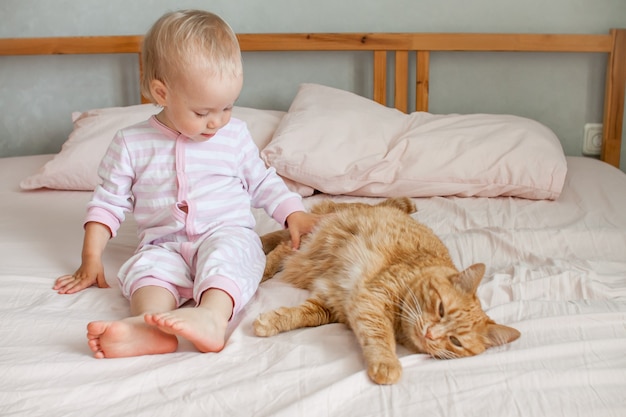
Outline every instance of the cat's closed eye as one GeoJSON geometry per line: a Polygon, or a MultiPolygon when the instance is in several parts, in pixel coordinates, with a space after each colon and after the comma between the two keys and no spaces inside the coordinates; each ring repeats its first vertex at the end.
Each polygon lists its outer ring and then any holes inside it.
{"type": "Polygon", "coordinates": [[[440,300],[439,304],[438,311],[440,318],[443,318],[445,314],[443,303],[440,300]]]}
{"type": "Polygon", "coordinates": [[[450,336],[449,338],[451,343],[456,346],[461,348],[463,347],[460,341],[454,336],[450,336]]]}

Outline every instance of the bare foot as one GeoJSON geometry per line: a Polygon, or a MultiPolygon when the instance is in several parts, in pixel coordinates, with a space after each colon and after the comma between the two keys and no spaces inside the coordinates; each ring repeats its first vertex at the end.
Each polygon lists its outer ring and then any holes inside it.
{"type": "Polygon", "coordinates": [[[176,337],[171,334],[165,333],[154,327],[146,324],[141,317],[131,317],[123,320],[110,322],[100,321],[90,322],[87,327],[88,344],[96,358],[113,358],[168,353],[173,352],[177,349],[178,341],[176,337]]]}
{"type": "Polygon", "coordinates": [[[163,332],[182,337],[188,340],[201,352],[218,352],[222,350],[225,344],[225,337],[228,320],[225,320],[214,312],[208,309],[200,307],[193,308],[182,308],[167,312],[151,314],[147,314],[143,317],[146,323],[155,326],[163,332]]]}

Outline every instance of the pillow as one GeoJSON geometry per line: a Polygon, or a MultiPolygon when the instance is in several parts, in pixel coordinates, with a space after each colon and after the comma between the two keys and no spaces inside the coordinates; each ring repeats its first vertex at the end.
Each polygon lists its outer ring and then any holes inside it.
{"type": "MultiPolygon", "coordinates": [[[[27,190],[46,188],[66,190],[93,190],[100,180],[97,174],[98,166],[116,132],[125,127],[143,121],[160,111],[160,107],[150,104],[144,104],[125,107],[106,108],[72,113],[74,128],[58,154],[41,168],[37,173],[22,180],[20,184],[21,188],[27,190]]],[[[275,129],[285,112],[238,107],[234,107],[232,116],[245,121],[257,146],[260,150],[269,142],[275,129]]],[[[289,188],[304,195],[309,195],[313,192],[311,188],[286,179],[289,188]]]]}
{"type": "Polygon", "coordinates": [[[117,131],[123,128],[147,119],[154,114],[160,111],[160,107],[150,104],[145,104],[125,107],[118,107],[90,110],[83,113],[77,112],[72,113],[74,128],[61,150],[54,158],[46,163],[37,173],[22,180],[20,184],[21,188],[27,190],[41,188],[47,188],[67,190],[93,190],[100,180],[97,174],[97,168],[109,145],[117,131]]]}
{"type": "Polygon", "coordinates": [[[286,115],[282,119],[271,141],[260,153],[267,165],[274,166],[280,175],[329,194],[384,197],[477,196],[483,197],[512,196],[534,199],[557,199],[562,189],[567,169],[565,156],[559,140],[549,128],[535,121],[517,116],[480,114],[462,115],[436,115],[424,112],[405,114],[349,92],[314,84],[302,84],[286,115]]]}

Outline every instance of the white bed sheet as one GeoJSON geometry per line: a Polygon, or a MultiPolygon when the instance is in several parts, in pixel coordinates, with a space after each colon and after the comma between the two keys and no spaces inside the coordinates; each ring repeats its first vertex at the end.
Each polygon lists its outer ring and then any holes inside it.
{"type": "MultiPolygon", "coordinates": [[[[133,251],[137,241],[131,217],[106,249],[105,263],[110,289],[91,288],[74,295],[57,295],[51,288],[55,277],[77,268],[82,240],[82,220],[90,192],[18,191],[19,180],[36,171],[51,155],[0,159],[0,416],[378,416],[626,416],[626,174],[596,160],[568,157],[569,172],[564,192],[558,201],[532,201],[508,198],[486,199],[441,198],[417,199],[418,219],[432,227],[444,240],[459,268],[478,261],[488,264],[486,277],[478,292],[486,312],[497,321],[516,327],[523,334],[518,341],[471,358],[443,361],[397,348],[405,370],[401,381],[393,386],[377,386],[368,379],[359,347],[350,331],[341,323],[294,331],[266,339],[253,336],[250,323],[260,312],[302,301],[307,293],[273,279],[263,284],[246,309],[232,322],[226,347],[221,353],[200,354],[183,341],[177,353],[124,359],[93,359],[86,343],[86,323],[98,319],[118,319],[129,315],[128,302],[121,296],[115,280],[116,270],[133,251]]],[[[259,233],[276,229],[277,225],[257,211],[259,233]]],[[[328,196],[320,195],[306,199],[308,205],[328,196]]],[[[346,202],[356,198],[335,197],[346,202]]]]}

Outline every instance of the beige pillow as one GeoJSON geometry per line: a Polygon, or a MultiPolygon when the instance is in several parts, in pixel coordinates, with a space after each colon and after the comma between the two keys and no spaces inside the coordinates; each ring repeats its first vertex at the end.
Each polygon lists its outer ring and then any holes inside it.
{"type": "Polygon", "coordinates": [[[262,150],[261,155],[267,164],[275,167],[280,175],[329,194],[388,197],[393,196],[427,197],[434,196],[514,196],[532,199],[556,199],[562,190],[567,169],[565,156],[559,140],[549,128],[531,119],[508,115],[473,114],[469,115],[438,115],[422,112],[406,114],[349,92],[314,84],[302,84],[288,112],[282,119],[270,143],[262,150]]]}

